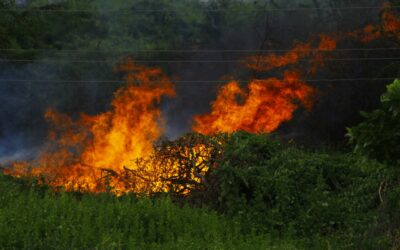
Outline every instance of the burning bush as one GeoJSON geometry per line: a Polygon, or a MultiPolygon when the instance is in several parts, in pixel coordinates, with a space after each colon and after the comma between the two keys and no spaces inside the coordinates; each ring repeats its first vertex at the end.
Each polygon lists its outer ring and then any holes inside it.
{"type": "Polygon", "coordinates": [[[154,193],[168,192],[172,194],[181,195],[185,195],[193,191],[202,191],[210,185],[210,173],[216,168],[222,152],[222,136],[211,137],[193,133],[185,135],[174,141],[166,140],[162,140],[155,146],[153,154],[149,157],[137,159],[134,163],[135,168],[129,168],[125,167],[123,171],[117,172],[105,169],[103,171],[107,174],[104,177],[108,183],[119,183],[119,187],[127,191],[134,191],[139,190],[145,193],[149,192],[154,193]],[[138,183],[141,183],[142,190],[137,188],[138,183]]]}
{"type": "Polygon", "coordinates": [[[169,79],[157,68],[150,68],[136,65],[130,58],[118,65],[116,70],[125,73],[124,80],[128,83],[115,92],[111,110],[94,116],[82,114],[79,119],[74,119],[53,109],[48,109],[45,116],[51,127],[47,143],[36,161],[14,163],[13,168],[5,171],[15,176],[29,176],[40,177],[41,182],[56,188],[64,188],[69,191],[98,192],[110,191],[119,195],[129,192],[142,193],[149,193],[170,192],[178,194],[186,194],[194,189],[198,190],[207,183],[206,179],[209,169],[213,168],[221,152],[219,139],[196,134],[188,134],[175,141],[162,141],[157,143],[163,133],[163,122],[160,111],[157,105],[163,96],[174,96],[173,86],[169,79]]]}

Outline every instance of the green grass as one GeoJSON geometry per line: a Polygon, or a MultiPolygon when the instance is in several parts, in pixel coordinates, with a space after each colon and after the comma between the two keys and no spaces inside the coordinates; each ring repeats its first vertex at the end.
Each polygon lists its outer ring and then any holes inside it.
{"type": "Polygon", "coordinates": [[[246,232],[238,221],[228,219],[209,210],[186,207],[179,207],[166,198],[153,200],[128,196],[118,198],[108,194],[95,195],[91,194],[80,195],[65,193],[56,193],[26,182],[12,179],[6,176],[0,175],[0,249],[7,249],[254,249],[301,249],[296,242],[287,240],[274,240],[267,235],[257,235],[250,232],[246,232]]]}

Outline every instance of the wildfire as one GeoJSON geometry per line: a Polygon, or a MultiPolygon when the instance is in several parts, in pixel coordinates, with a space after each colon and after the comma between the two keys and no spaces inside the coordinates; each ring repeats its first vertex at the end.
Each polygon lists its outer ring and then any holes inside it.
{"type": "MultiPolygon", "coordinates": [[[[120,173],[127,169],[134,170],[137,166],[135,159],[149,157],[153,152],[153,144],[162,134],[162,120],[159,108],[157,106],[163,96],[171,96],[175,95],[173,85],[160,69],[154,69],[136,65],[132,60],[128,59],[115,70],[125,72],[126,86],[119,89],[115,92],[110,111],[93,116],[82,114],[77,121],[52,109],[47,110],[45,117],[51,126],[47,145],[36,162],[16,163],[13,170],[13,175],[31,175],[36,176],[43,175],[47,183],[53,186],[64,186],[67,190],[76,189],[86,189],[92,191],[101,191],[105,188],[104,183],[100,181],[104,176],[104,169],[108,173],[120,173]]],[[[148,175],[156,182],[157,169],[153,169],[150,165],[145,167],[148,175]]],[[[143,191],[146,187],[136,182],[133,191],[143,191]]],[[[122,189],[121,182],[109,183],[117,190],[122,189]]]]}
{"type": "MultiPolygon", "coordinates": [[[[293,69],[285,70],[281,80],[275,77],[263,79],[254,79],[249,82],[246,88],[241,87],[237,81],[230,82],[221,87],[214,102],[211,103],[211,113],[195,116],[193,130],[205,134],[215,134],[221,132],[231,132],[242,130],[255,133],[260,132],[270,132],[276,130],[282,122],[292,119],[293,112],[302,106],[309,110],[312,106],[313,96],[317,91],[300,79],[305,75],[315,75],[319,68],[323,67],[327,58],[333,58],[329,53],[336,49],[339,42],[348,39],[355,39],[364,43],[386,36],[400,42],[400,20],[393,12],[390,4],[386,3],[382,9],[380,25],[369,25],[362,29],[352,32],[314,35],[306,42],[295,42],[293,47],[288,52],[281,54],[272,54],[253,56],[248,57],[246,67],[258,72],[266,72],[291,65],[293,69]],[[307,65],[307,69],[302,75],[297,67],[303,61],[302,65],[307,65]]],[[[278,74],[275,70],[273,74],[278,74]]]]}
{"type": "Polygon", "coordinates": [[[94,192],[110,190],[117,194],[129,192],[144,193],[172,191],[177,193],[186,194],[193,188],[198,189],[205,183],[209,168],[215,164],[222,151],[220,139],[203,135],[213,135],[220,132],[229,133],[241,130],[254,133],[274,131],[284,122],[292,119],[294,111],[301,107],[311,110],[316,90],[303,80],[304,76],[313,75],[324,65],[327,58],[332,58],[331,54],[344,39],[355,39],[362,42],[369,42],[383,36],[400,41],[400,20],[391,10],[390,5],[385,5],[381,13],[381,25],[369,25],[360,30],[338,34],[321,34],[312,36],[308,42],[296,42],[291,50],[282,54],[271,54],[247,57],[246,67],[257,72],[266,72],[274,70],[273,75],[283,72],[281,77],[275,77],[252,79],[243,87],[238,81],[232,81],[221,87],[209,113],[195,116],[193,130],[202,134],[187,135],[175,141],[156,145],[162,135],[164,122],[158,105],[163,97],[173,97],[175,93],[172,81],[159,69],[136,65],[133,60],[128,59],[116,67],[116,71],[124,73],[125,85],[116,91],[109,111],[96,115],[81,114],[78,119],[74,119],[53,109],[49,108],[45,114],[45,118],[51,126],[47,142],[38,158],[30,162],[17,162],[9,169],[3,172],[19,177],[24,176],[40,177],[40,181],[53,187],[62,187],[68,190],[78,190],[94,192]],[[300,65],[307,70],[300,70],[299,62],[305,62],[300,65]],[[285,70],[277,71],[285,66],[285,70]]]}
{"type": "Polygon", "coordinates": [[[250,132],[270,132],[275,130],[283,121],[287,121],[291,119],[294,110],[301,104],[307,108],[311,108],[312,104],[312,95],[314,90],[300,80],[299,74],[291,72],[285,72],[284,79],[270,78],[263,80],[253,80],[248,84],[247,91],[240,87],[239,82],[231,82],[222,87],[215,102],[212,105],[212,110],[210,114],[197,116],[195,118],[194,130],[204,134],[213,134],[217,132],[222,132],[231,133],[235,131],[242,130],[250,132]],[[293,101],[298,99],[299,103],[293,101]]]}
{"type": "Polygon", "coordinates": [[[275,54],[271,54],[259,56],[252,56],[248,57],[247,62],[248,60],[247,67],[257,71],[269,71],[275,68],[279,68],[293,64],[297,63],[301,60],[305,58],[311,57],[313,66],[311,67],[316,70],[318,66],[321,66],[325,57],[326,52],[332,51],[336,49],[337,45],[337,40],[335,37],[324,34],[320,34],[319,36],[314,36],[307,42],[296,42],[291,50],[286,53],[282,55],[275,54]],[[313,45],[318,41],[318,45],[314,48],[313,45]]]}
{"type": "Polygon", "coordinates": [[[382,32],[383,34],[395,39],[396,41],[400,41],[400,18],[396,14],[391,11],[391,6],[390,4],[386,4],[382,13],[381,18],[381,26],[382,32]]]}

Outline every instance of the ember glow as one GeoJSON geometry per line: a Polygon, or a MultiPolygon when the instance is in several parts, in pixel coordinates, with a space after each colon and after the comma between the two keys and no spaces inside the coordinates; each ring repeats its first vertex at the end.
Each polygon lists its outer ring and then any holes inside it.
{"type": "Polygon", "coordinates": [[[397,14],[393,12],[393,9],[389,3],[385,3],[382,9],[380,16],[380,24],[376,25],[370,24],[366,26],[362,29],[347,33],[342,35],[342,38],[352,37],[352,38],[360,40],[362,42],[367,43],[372,41],[383,37],[391,39],[399,43],[400,39],[400,19],[397,14]]]}
{"type": "Polygon", "coordinates": [[[391,6],[388,4],[386,4],[381,16],[382,21],[381,29],[383,29],[382,34],[386,35],[396,40],[396,41],[400,41],[400,19],[396,14],[391,11],[391,6]]]}

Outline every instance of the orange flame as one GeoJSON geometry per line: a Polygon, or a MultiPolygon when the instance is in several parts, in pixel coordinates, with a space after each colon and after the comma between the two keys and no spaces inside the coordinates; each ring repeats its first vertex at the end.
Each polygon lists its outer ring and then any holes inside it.
{"type": "MultiPolygon", "coordinates": [[[[169,79],[158,69],[153,69],[135,65],[133,61],[128,59],[116,69],[126,73],[125,78],[128,84],[115,92],[111,110],[101,114],[93,116],[82,114],[79,120],[74,120],[70,117],[50,109],[46,112],[45,117],[52,126],[46,148],[36,162],[16,163],[11,173],[18,176],[23,175],[31,175],[35,176],[44,175],[47,183],[53,186],[64,186],[68,191],[79,188],[91,191],[104,191],[104,183],[98,182],[103,176],[103,169],[119,173],[127,169],[136,169],[135,159],[147,157],[153,153],[153,144],[163,132],[161,114],[157,106],[163,96],[174,96],[173,86],[169,79]]],[[[152,166],[146,166],[148,173],[156,174],[157,169],[152,169],[152,166]]],[[[142,186],[136,184],[134,191],[142,191],[142,186]]],[[[122,188],[119,182],[111,183],[114,187],[122,188]]]]}
{"type": "Polygon", "coordinates": [[[393,37],[396,41],[400,41],[400,19],[396,14],[391,11],[391,6],[387,5],[384,10],[381,17],[381,24],[384,35],[385,34],[389,37],[393,37]]]}
{"type": "Polygon", "coordinates": [[[393,9],[391,3],[385,2],[383,6],[380,17],[380,25],[374,25],[370,24],[364,27],[363,29],[347,33],[343,35],[343,38],[351,37],[359,40],[362,42],[366,43],[385,37],[393,39],[398,43],[400,40],[400,19],[393,9]]]}
{"type": "MultiPolygon", "coordinates": [[[[116,194],[131,192],[145,193],[171,191],[184,194],[203,181],[209,167],[207,161],[220,153],[220,149],[215,149],[202,137],[190,136],[166,146],[161,150],[153,146],[163,133],[163,120],[158,105],[163,97],[175,96],[173,85],[160,69],[150,68],[137,65],[129,58],[115,69],[125,74],[126,85],[115,92],[110,111],[93,116],[81,114],[78,120],[51,109],[46,110],[45,117],[51,126],[47,144],[36,161],[14,163],[13,168],[4,172],[16,176],[30,176],[39,177],[42,182],[54,187],[63,187],[67,190],[81,190],[95,192],[107,191],[110,186],[116,194]]],[[[222,132],[229,133],[240,130],[251,132],[270,132],[275,130],[284,122],[292,119],[294,111],[301,107],[311,109],[316,90],[301,80],[303,76],[297,68],[289,70],[285,70],[281,79],[277,77],[250,80],[245,88],[236,81],[229,82],[221,88],[209,114],[195,116],[193,130],[207,135],[222,132]]],[[[246,66],[253,70],[263,72],[289,66],[294,66],[304,59],[307,69],[306,74],[315,74],[319,68],[324,66],[326,60],[335,49],[340,41],[351,38],[363,42],[369,42],[385,36],[400,42],[400,20],[393,12],[389,4],[385,4],[381,14],[381,25],[369,25],[362,29],[352,32],[337,34],[321,34],[313,37],[307,42],[296,42],[291,50],[283,54],[272,54],[248,57],[246,66]]]]}
{"type": "MultiPolygon", "coordinates": [[[[291,71],[286,70],[282,80],[275,78],[270,78],[262,80],[253,80],[249,82],[247,91],[240,87],[237,81],[229,82],[219,90],[216,100],[211,105],[211,112],[207,114],[194,116],[193,130],[205,134],[214,134],[220,132],[232,132],[240,130],[251,132],[270,132],[276,130],[282,122],[292,119],[293,112],[301,106],[310,109],[312,105],[312,96],[316,92],[312,87],[301,81],[301,74],[295,69],[291,71]]],[[[366,42],[381,38],[383,34],[400,40],[400,20],[392,11],[390,4],[385,4],[382,11],[381,20],[381,27],[376,25],[368,25],[363,29],[342,34],[321,34],[311,37],[308,42],[296,42],[291,50],[283,54],[272,54],[253,56],[248,57],[246,66],[250,69],[263,72],[296,64],[302,61],[309,62],[307,73],[312,76],[317,73],[318,69],[324,66],[326,59],[332,57],[328,53],[335,50],[340,41],[351,38],[366,42]]]]}
{"type": "Polygon", "coordinates": [[[329,36],[325,34],[321,34],[316,37],[312,37],[309,42],[304,43],[300,42],[296,42],[291,50],[286,53],[282,55],[272,54],[257,56],[252,56],[248,57],[247,67],[254,70],[259,71],[269,71],[275,68],[279,68],[293,64],[297,63],[301,60],[308,57],[313,57],[312,64],[315,69],[319,67],[323,61],[324,53],[335,50],[337,46],[337,39],[329,36]],[[318,42],[319,39],[319,43],[314,49],[313,47],[314,43],[318,42]]]}
{"type": "Polygon", "coordinates": [[[271,78],[264,80],[252,80],[248,85],[247,91],[240,87],[237,81],[231,82],[222,87],[215,102],[212,105],[212,110],[210,114],[195,116],[194,118],[195,124],[193,128],[196,131],[205,134],[213,134],[219,132],[225,132],[229,133],[240,130],[251,132],[269,132],[273,131],[283,122],[292,119],[293,112],[300,104],[310,109],[312,105],[312,96],[314,89],[300,81],[299,74],[291,72],[285,72],[284,79],[271,78]],[[295,103],[298,99],[299,103],[295,103]]]}

